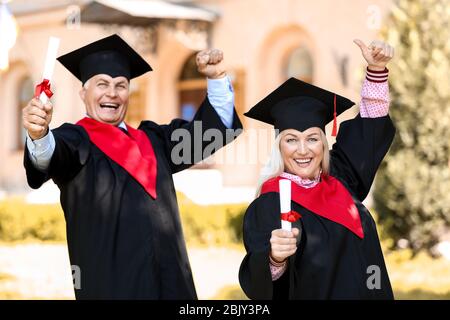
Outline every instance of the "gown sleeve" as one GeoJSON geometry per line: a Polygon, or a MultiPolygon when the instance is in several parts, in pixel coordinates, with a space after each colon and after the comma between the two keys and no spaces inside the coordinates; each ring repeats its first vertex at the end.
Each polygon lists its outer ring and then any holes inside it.
{"type": "Polygon", "coordinates": [[[350,191],[359,201],[363,201],[369,192],[377,170],[380,164],[391,146],[395,133],[395,128],[389,116],[374,118],[362,118],[359,114],[353,119],[343,122],[340,126],[336,141],[330,153],[330,174],[342,180],[346,184],[350,191]]]}
{"type": "Polygon", "coordinates": [[[25,147],[24,158],[24,166],[26,171],[27,181],[31,188],[36,189],[50,179],[53,179],[58,186],[71,180],[81,169],[86,162],[89,156],[89,139],[86,132],[81,127],[70,124],[65,124],[58,128],[52,130],[55,140],[55,150],[52,156],[48,169],[44,172],[39,170],[32,164],[28,150],[25,147]]]}
{"type": "Polygon", "coordinates": [[[181,171],[203,160],[225,145],[232,141],[241,133],[242,125],[234,109],[233,122],[233,127],[227,130],[226,126],[222,122],[219,116],[206,97],[191,122],[181,119],[175,119],[166,125],[158,125],[151,121],[143,121],[139,128],[155,132],[163,142],[166,156],[169,161],[172,173],[181,171]],[[220,138],[216,138],[214,133],[220,133],[220,138]],[[183,152],[188,150],[189,154],[183,152]],[[181,161],[174,161],[175,158],[181,161]],[[214,148],[215,144],[219,147],[214,148]],[[172,153],[177,156],[173,157],[172,153]]]}
{"type": "MultiPolygon", "coordinates": [[[[280,216],[279,197],[278,193],[268,193],[261,196],[251,203],[246,212],[244,217],[243,234],[244,245],[247,253],[241,264],[239,272],[239,279],[241,287],[246,295],[251,299],[263,300],[283,298],[287,298],[289,293],[289,276],[290,278],[289,266],[292,262],[295,255],[288,258],[288,268],[278,280],[272,281],[269,263],[270,243],[271,231],[281,228],[280,216]]],[[[296,221],[292,226],[300,228],[296,221]]]]}

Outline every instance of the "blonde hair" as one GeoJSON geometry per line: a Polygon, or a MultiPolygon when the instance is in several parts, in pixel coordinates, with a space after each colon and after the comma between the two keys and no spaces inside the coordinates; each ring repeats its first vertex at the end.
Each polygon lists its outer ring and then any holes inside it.
{"type": "MultiPolygon", "coordinates": [[[[281,138],[286,134],[282,131],[275,139],[274,144],[273,142],[271,153],[267,162],[261,170],[257,185],[256,193],[256,197],[260,196],[261,188],[265,181],[278,176],[284,171],[284,161],[280,150],[280,146],[281,138]]],[[[330,158],[328,142],[324,131],[320,128],[320,138],[323,144],[323,158],[321,164],[322,173],[328,176],[329,172],[329,166],[330,158]]]]}

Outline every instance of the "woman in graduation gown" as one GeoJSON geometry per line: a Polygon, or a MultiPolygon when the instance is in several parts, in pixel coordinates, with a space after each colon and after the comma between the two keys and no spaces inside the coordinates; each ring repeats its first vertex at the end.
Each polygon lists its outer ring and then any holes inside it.
{"type": "Polygon", "coordinates": [[[368,194],[378,167],[388,151],[395,133],[395,129],[388,114],[388,72],[386,65],[393,55],[393,48],[386,43],[375,41],[367,48],[361,40],[355,40],[368,64],[366,78],[363,84],[360,112],[355,118],[341,123],[334,146],[329,151],[324,129],[326,124],[334,119],[332,135],[336,136],[336,116],[354,105],[352,101],[333,93],[293,78],[289,79],[244,115],[271,124],[279,131],[269,161],[262,171],[258,187],[257,198],[249,205],[244,218],[244,242],[247,253],[241,264],[239,275],[240,285],[250,299],[393,299],[393,294],[385,264],[374,220],[362,202],[368,194]],[[278,183],[281,178],[291,180],[291,212],[280,217],[280,200],[278,183]],[[292,232],[280,229],[280,218],[292,222],[292,232]]]}

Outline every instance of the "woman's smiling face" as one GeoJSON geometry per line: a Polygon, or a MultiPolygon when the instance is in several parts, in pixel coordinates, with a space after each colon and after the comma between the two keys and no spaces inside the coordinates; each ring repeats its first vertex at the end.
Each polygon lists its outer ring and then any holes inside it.
{"type": "Polygon", "coordinates": [[[287,172],[296,175],[304,179],[315,179],[319,174],[321,169],[321,165],[324,155],[324,145],[321,138],[321,129],[317,127],[312,127],[302,132],[294,129],[287,129],[280,133],[282,136],[280,142],[280,151],[283,158],[286,173],[287,172]]]}

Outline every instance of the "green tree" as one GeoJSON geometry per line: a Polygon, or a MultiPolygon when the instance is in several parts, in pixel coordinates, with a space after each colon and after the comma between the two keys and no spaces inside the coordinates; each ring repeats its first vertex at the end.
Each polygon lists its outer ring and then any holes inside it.
{"type": "Polygon", "coordinates": [[[438,241],[439,237],[450,226],[450,33],[450,6],[448,0],[401,0],[396,1],[383,34],[386,41],[395,47],[395,57],[389,66],[391,102],[390,113],[397,128],[396,137],[388,155],[378,173],[375,185],[374,200],[383,228],[395,241],[401,238],[407,238],[415,252],[421,249],[428,249],[438,241]]]}

